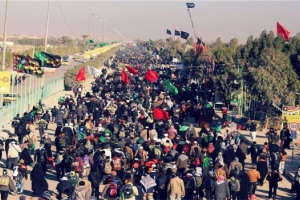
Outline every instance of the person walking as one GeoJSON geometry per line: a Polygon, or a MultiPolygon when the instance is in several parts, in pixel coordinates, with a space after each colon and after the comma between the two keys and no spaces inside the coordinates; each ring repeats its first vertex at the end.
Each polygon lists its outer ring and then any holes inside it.
{"type": "Polygon", "coordinates": [[[216,200],[226,200],[229,196],[230,198],[230,192],[228,184],[225,180],[225,177],[221,175],[218,178],[218,179],[214,184],[215,191],[213,192],[215,192],[215,196],[216,200]]]}
{"type": "Polygon", "coordinates": [[[13,169],[13,168],[17,163],[19,159],[19,154],[22,152],[20,146],[16,144],[16,143],[14,140],[13,143],[12,141],[8,150],[8,156],[7,154],[8,161],[7,168],[9,169],[13,169]]]}
{"type": "Polygon", "coordinates": [[[8,171],[5,169],[4,169],[2,174],[4,175],[0,176],[0,186],[1,200],[8,200],[8,196],[10,191],[15,192],[16,189],[13,181],[9,175],[8,176],[8,171]]]}
{"type": "Polygon", "coordinates": [[[231,200],[238,200],[238,193],[240,190],[240,183],[238,179],[237,181],[233,175],[232,177],[229,177],[231,178],[227,180],[230,192],[230,194],[231,200]]]}
{"type": "Polygon", "coordinates": [[[253,143],[254,142],[256,141],[256,133],[257,125],[255,121],[253,119],[250,125],[250,135],[253,143]]]}
{"type": "Polygon", "coordinates": [[[251,170],[249,170],[247,174],[249,178],[250,184],[250,194],[255,194],[256,189],[257,187],[257,183],[259,179],[261,179],[260,173],[261,172],[257,171],[257,166],[255,165],[253,165],[251,170]]]}
{"type": "Polygon", "coordinates": [[[169,199],[172,200],[181,200],[185,195],[185,189],[183,180],[179,178],[176,174],[177,172],[177,168],[172,168],[172,176],[168,185],[167,191],[169,194],[169,199]]]}
{"type": "Polygon", "coordinates": [[[269,194],[268,198],[273,199],[271,198],[276,199],[277,194],[278,182],[281,181],[282,181],[282,177],[278,172],[277,170],[274,170],[268,174],[267,177],[267,181],[269,181],[269,194]]]}

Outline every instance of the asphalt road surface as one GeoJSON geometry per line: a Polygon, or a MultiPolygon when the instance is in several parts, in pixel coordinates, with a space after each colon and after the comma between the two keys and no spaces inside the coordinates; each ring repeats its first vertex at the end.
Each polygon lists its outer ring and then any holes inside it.
{"type": "Polygon", "coordinates": [[[24,74],[22,73],[17,73],[13,72],[13,86],[11,86],[10,93],[15,93],[21,95],[23,95],[36,88],[40,86],[41,85],[46,84],[52,81],[63,77],[65,72],[70,68],[72,68],[81,63],[75,61],[72,59],[70,59],[70,63],[67,67],[67,65],[63,65],[59,68],[55,69],[55,74],[48,74],[44,75],[44,84],[43,81],[39,82],[41,78],[37,78],[33,76],[29,75],[26,74],[27,77],[24,84],[22,84],[14,85],[15,75],[21,76],[24,74]],[[31,85],[30,82],[30,78],[31,80],[31,85]]]}

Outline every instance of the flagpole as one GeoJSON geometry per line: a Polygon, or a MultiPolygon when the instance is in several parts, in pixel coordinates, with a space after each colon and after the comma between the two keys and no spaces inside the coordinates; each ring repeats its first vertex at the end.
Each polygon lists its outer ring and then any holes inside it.
{"type": "Polygon", "coordinates": [[[195,39],[197,39],[194,26],[191,14],[189,9],[187,9],[189,14],[192,26],[194,34],[195,39]]]}
{"type": "Polygon", "coordinates": [[[174,42],[176,39],[176,33],[174,28],[174,42]]]}

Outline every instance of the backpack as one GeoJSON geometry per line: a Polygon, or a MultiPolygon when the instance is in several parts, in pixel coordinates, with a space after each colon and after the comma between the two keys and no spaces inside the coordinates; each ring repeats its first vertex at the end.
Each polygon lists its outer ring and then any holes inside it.
{"type": "Polygon", "coordinates": [[[50,144],[50,146],[52,142],[50,138],[48,137],[49,138],[45,138],[43,142],[45,144],[50,144]]]}
{"type": "MultiPolygon", "coordinates": [[[[125,158],[128,160],[130,160],[130,156],[131,157],[129,152],[128,152],[126,147],[124,148],[125,158]]],[[[130,147],[129,146],[129,148],[130,148],[130,147]]]]}
{"type": "Polygon", "coordinates": [[[118,171],[121,170],[121,161],[118,157],[117,159],[114,159],[113,162],[114,166],[113,169],[114,171],[118,171]]]}
{"type": "Polygon", "coordinates": [[[124,198],[126,198],[127,199],[132,197],[133,195],[133,189],[131,184],[128,184],[124,185],[124,186],[122,190],[122,194],[123,192],[124,198]]]}
{"type": "Polygon", "coordinates": [[[7,177],[1,176],[0,179],[0,186],[8,186],[10,181],[9,177],[7,177]]]}
{"type": "Polygon", "coordinates": [[[109,174],[111,173],[112,169],[112,167],[110,163],[108,162],[106,162],[104,166],[104,173],[109,174]]]}
{"type": "Polygon", "coordinates": [[[237,191],[238,187],[237,182],[236,180],[233,181],[232,179],[229,184],[229,187],[230,191],[237,191]]]}
{"type": "Polygon", "coordinates": [[[28,141],[28,145],[31,145],[29,146],[34,145],[34,141],[33,138],[34,136],[30,137],[29,137],[28,141]]]}
{"type": "Polygon", "coordinates": [[[22,135],[23,133],[23,129],[24,131],[23,125],[19,125],[17,128],[17,135],[22,135]]]}
{"type": "Polygon", "coordinates": [[[154,148],[154,154],[155,156],[160,157],[161,155],[161,150],[157,148],[154,148]]]}
{"type": "Polygon", "coordinates": [[[254,147],[254,152],[257,154],[259,154],[259,150],[260,151],[258,146],[256,144],[254,147]]]}
{"type": "Polygon", "coordinates": [[[162,175],[158,177],[157,181],[157,185],[160,190],[164,190],[166,187],[166,183],[167,179],[166,181],[166,176],[162,175]]]}
{"type": "Polygon", "coordinates": [[[86,145],[85,143],[85,148],[89,150],[93,150],[94,148],[95,147],[91,144],[90,140],[87,140],[86,145]]]}
{"type": "Polygon", "coordinates": [[[198,155],[194,155],[192,160],[192,164],[198,167],[199,165],[200,167],[201,162],[199,156],[198,155]]]}
{"type": "Polygon", "coordinates": [[[196,188],[200,188],[202,184],[202,177],[200,176],[195,176],[196,186],[196,188]]]}
{"type": "Polygon", "coordinates": [[[66,139],[64,137],[60,137],[58,141],[60,147],[66,147],[66,139]]]}
{"type": "Polygon", "coordinates": [[[70,184],[74,186],[75,185],[76,185],[79,179],[79,178],[76,173],[74,176],[70,175],[68,176],[68,180],[70,184]]]}
{"type": "Polygon", "coordinates": [[[117,184],[113,183],[110,183],[109,187],[107,191],[107,193],[108,197],[112,198],[116,198],[119,197],[118,187],[117,184]]]}
{"type": "Polygon", "coordinates": [[[59,154],[56,156],[56,157],[55,161],[56,165],[62,162],[63,160],[63,155],[59,154]]]}
{"type": "Polygon", "coordinates": [[[81,157],[76,157],[76,161],[72,163],[72,165],[75,169],[75,172],[79,172],[79,173],[83,171],[83,162],[81,157]]]}

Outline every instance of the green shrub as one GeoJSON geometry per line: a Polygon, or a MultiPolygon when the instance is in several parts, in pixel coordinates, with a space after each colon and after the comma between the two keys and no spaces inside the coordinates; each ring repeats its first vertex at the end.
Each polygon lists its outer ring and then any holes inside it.
{"type": "MultiPolygon", "coordinates": [[[[65,89],[68,90],[72,89],[74,86],[82,84],[80,83],[82,82],[77,82],[76,83],[75,78],[79,71],[83,66],[91,66],[97,68],[101,67],[104,63],[106,59],[107,60],[117,52],[120,48],[120,46],[118,46],[111,49],[106,52],[101,54],[97,57],[94,59],[82,64],[80,64],[72,68],[68,69],[64,75],[65,85],[65,89]]],[[[86,67],[86,79],[87,79],[91,76],[86,67]]]]}

